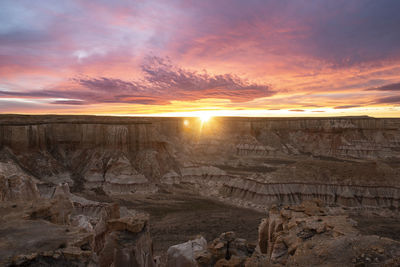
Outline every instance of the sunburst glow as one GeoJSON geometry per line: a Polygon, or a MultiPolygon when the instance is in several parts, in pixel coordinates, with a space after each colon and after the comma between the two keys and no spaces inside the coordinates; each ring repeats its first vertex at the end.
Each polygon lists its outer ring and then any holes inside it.
{"type": "Polygon", "coordinates": [[[228,9],[224,1],[191,1],[190,5],[160,0],[139,1],[94,1],[90,4],[80,0],[60,1],[36,0],[33,6],[30,1],[2,0],[0,4],[0,29],[6,29],[6,34],[0,33],[0,113],[37,114],[75,114],[100,115],[192,117],[201,118],[183,126],[189,128],[201,123],[216,124],[218,116],[281,117],[372,116],[377,117],[400,117],[400,37],[399,33],[400,17],[395,10],[400,10],[400,1],[392,0],[366,2],[357,0],[348,5],[333,0],[328,9],[325,1],[293,1],[289,4],[271,0],[261,1],[230,0],[228,9]],[[211,116],[199,116],[204,112],[213,116],[212,123],[208,122],[211,116]]]}
{"type": "Polygon", "coordinates": [[[208,122],[211,118],[212,116],[208,114],[201,114],[199,117],[199,118],[203,124],[208,122]]]}

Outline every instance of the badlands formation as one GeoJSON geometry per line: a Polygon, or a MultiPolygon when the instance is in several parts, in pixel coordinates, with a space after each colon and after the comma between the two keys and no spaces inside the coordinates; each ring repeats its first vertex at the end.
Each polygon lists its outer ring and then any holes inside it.
{"type": "Polygon", "coordinates": [[[398,266],[400,262],[400,218],[398,214],[400,206],[400,119],[379,119],[366,117],[310,118],[214,118],[205,123],[196,118],[144,118],[81,116],[40,116],[0,115],[0,266],[282,266],[398,266]]]}

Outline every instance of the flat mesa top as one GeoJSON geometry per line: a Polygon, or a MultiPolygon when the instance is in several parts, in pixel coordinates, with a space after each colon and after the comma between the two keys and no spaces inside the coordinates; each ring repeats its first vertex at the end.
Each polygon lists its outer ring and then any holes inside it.
{"type": "MultiPolygon", "coordinates": [[[[18,125],[41,124],[62,124],[66,123],[83,124],[149,124],[162,121],[173,121],[187,119],[192,117],[150,117],[128,116],[107,116],[85,115],[29,115],[7,114],[0,114],[0,125],[18,125]]],[[[341,117],[215,117],[215,119],[222,120],[247,121],[286,121],[309,120],[381,120],[400,121],[400,118],[376,118],[368,116],[345,116],[341,117]]]]}

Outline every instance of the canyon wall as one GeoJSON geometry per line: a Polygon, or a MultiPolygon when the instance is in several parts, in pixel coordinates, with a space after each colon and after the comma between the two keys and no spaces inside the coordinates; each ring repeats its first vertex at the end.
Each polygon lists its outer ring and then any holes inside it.
{"type": "Polygon", "coordinates": [[[36,116],[0,115],[0,161],[11,162],[39,181],[37,188],[43,192],[53,185],[63,182],[69,183],[73,191],[100,190],[108,195],[119,194],[143,194],[154,193],[162,187],[172,188],[176,185],[238,205],[260,208],[274,204],[294,204],[310,198],[318,198],[330,204],[339,204],[354,207],[380,207],[399,208],[400,186],[400,119],[379,119],[366,117],[310,118],[213,118],[205,124],[196,118],[150,118],[82,116],[36,116]]]}

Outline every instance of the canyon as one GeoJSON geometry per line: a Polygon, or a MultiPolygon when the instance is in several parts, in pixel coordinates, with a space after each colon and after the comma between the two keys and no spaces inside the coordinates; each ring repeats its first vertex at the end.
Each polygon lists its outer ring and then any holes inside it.
{"type": "MultiPolygon", "coordinates": [[[[0,200],[3,217],[0,229],[4,233],[15,228],[17,232],[37,231],[50,227],[53,238],[69,228],[64,241],[38,251],[22,251],[16,246],[0,256],[2,264],[30,266],[36,261],[51,263],[73,259],[74,264],[110,266],[154,266],[154,255],[160,255],[160,264],[165,264],[167,247],[181,243],[201,233],[208,241],[217,238],[221,232],[235,231],[237,235],[255,242],[260,238],[257,228],[270,209],[289,210],[308,201],[321,201],[331,219],[344,225],[343,213],[356,223],[346,227],[345,236],[382,236],[392,241],[381,241],[394,252],[379,260],[396,262],[392,257],[400,257],[398,241],[400,197],[400,118],[348,117],[312,118],[259,118],[215,117],[206,122],[193,118],[179,118],[27,115],[0,115],[0,200]],[[47,252],[58,250],[74,256],[67,259],[47,252]],[[378,231],[367,222],[378,222],[383,227],[378,231]],[[67,217],[59,215],[64,210],[70,210],[67,217]]],[[[300,258],[293,259],[291,252],[277,253],[272,264],[295,265],[296,259],[302,267],[300,258]]],[[[271,262],[272,248],[258,246],[259,255],[267,257],[266,262],[271,262]]],[[[237,265],[258,261],[254,255],[251,261],[244,259],[237,265]]],[[[291,231],[275,230],[280,235],[292,235],[291,231]]],[[[349,264],[358,264],[358,260],[348,256],[349,264]]],[[[290,219],[281,220],[279,224],[290,223],[290,219]]],[[[299,250],[305,255],[306,250],[299,246],[299,250]]],[[[371,243],[379,241],[365,237],[371,243]]],[[[276,242],[271,236],[268,244],[276,242]]],[[[273,220],[269,211],[268,220],[273,220]]]]}

